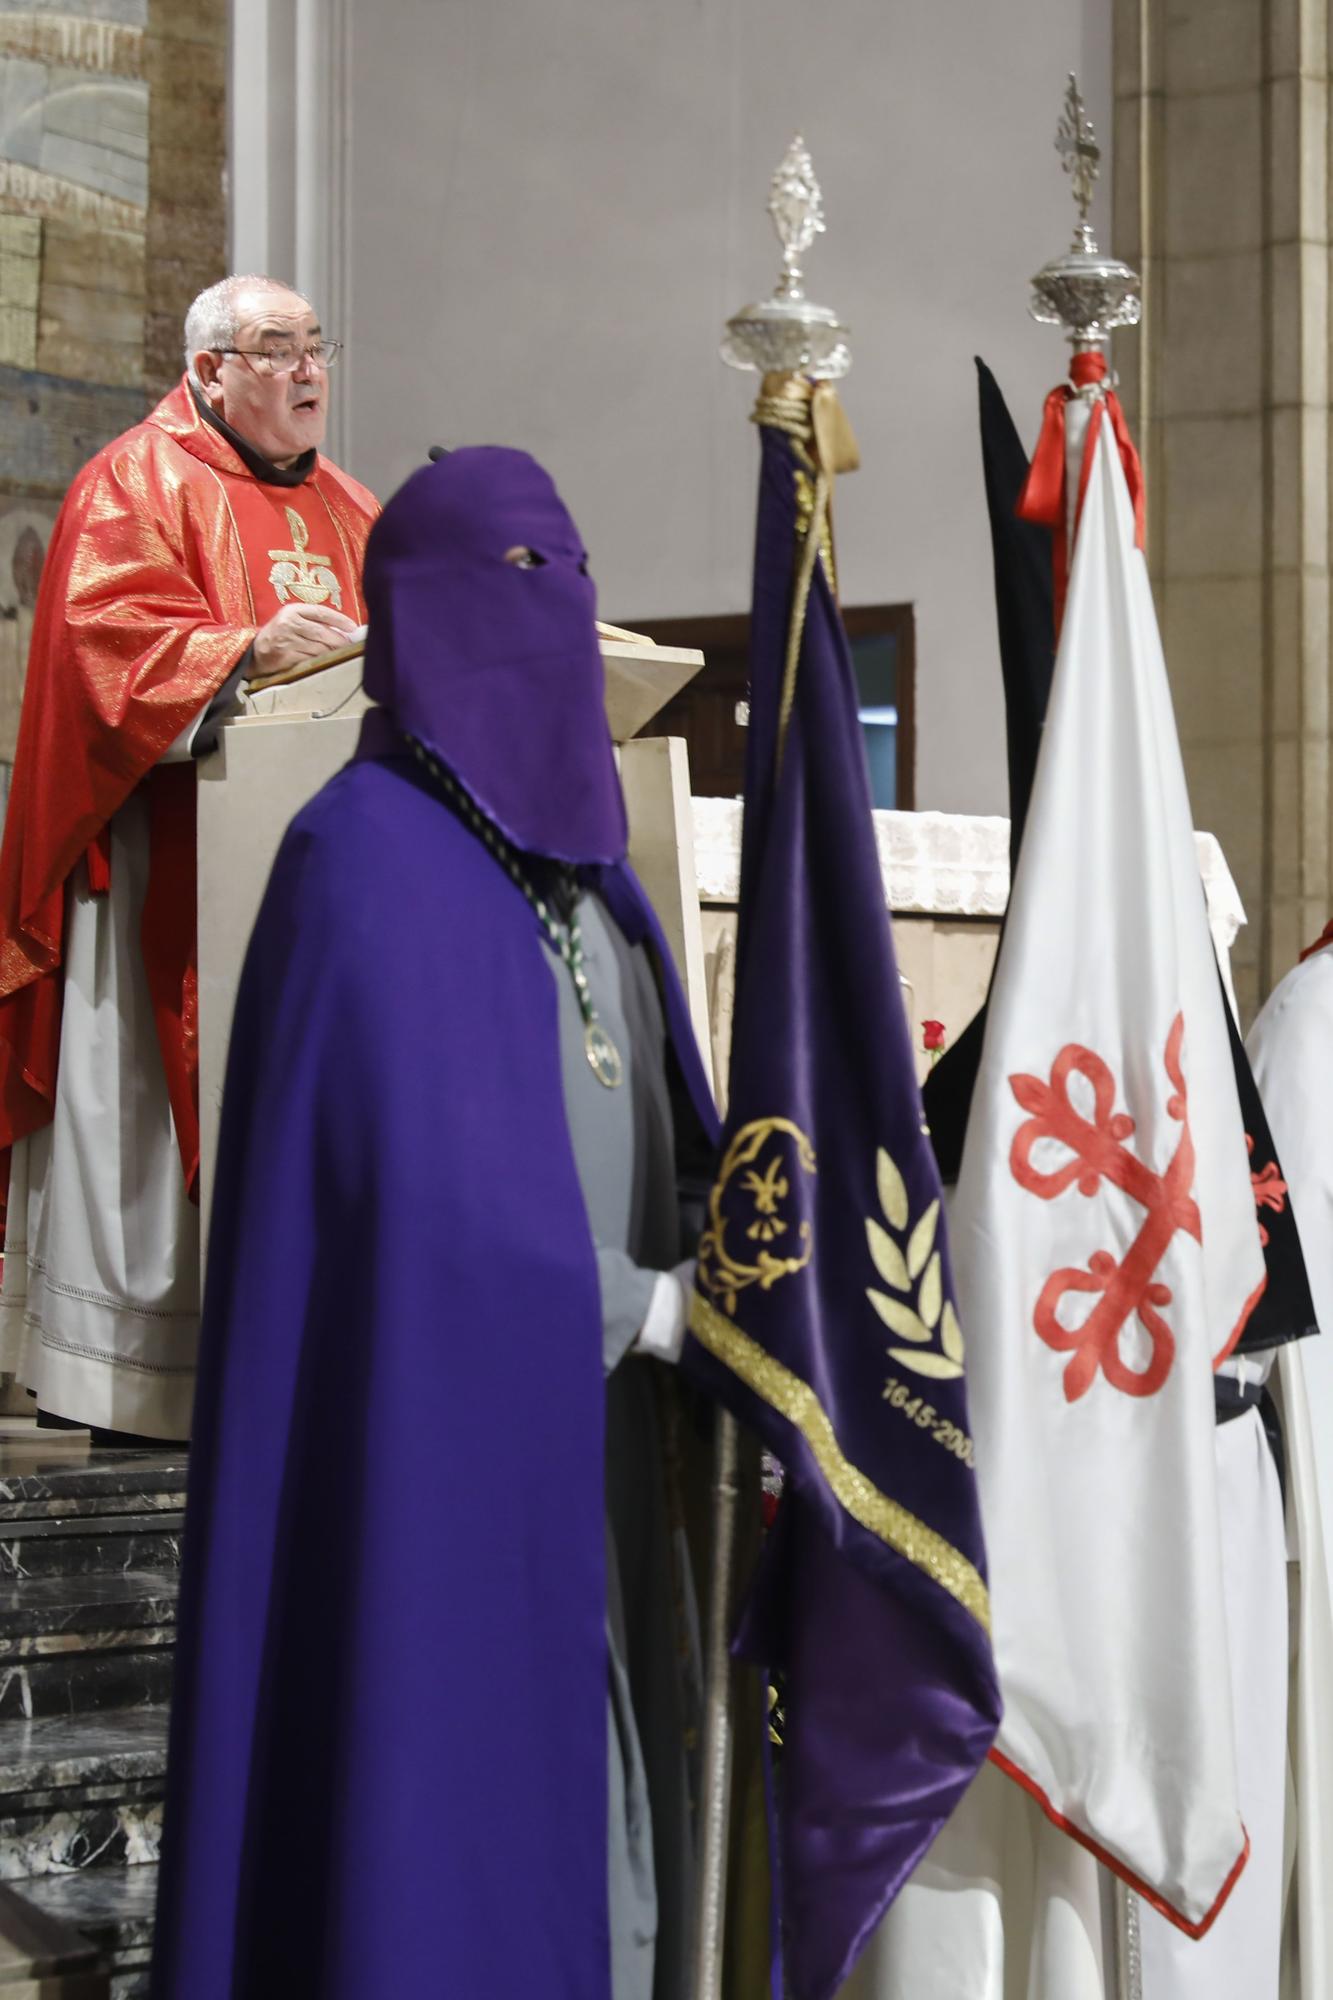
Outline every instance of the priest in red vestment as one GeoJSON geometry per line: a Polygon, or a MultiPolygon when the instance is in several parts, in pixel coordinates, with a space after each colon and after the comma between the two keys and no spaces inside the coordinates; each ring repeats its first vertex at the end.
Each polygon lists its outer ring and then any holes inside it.
{"type": "Polygon", "coordinates": [[[0,1364],[34,1391],[41,1416],[126,1438],[183,1439],[189,1431],[198,1317],[198,1081],[196,1013],[194,756],[206,748],[245,679],[299,664],[345,642],[362,623],[361,558],[378,505],[367,491],[319,454],[327,419],[328,372],[338,354],[306,300],[268,278],[231,277],[200,296],[185,320],[186,375],[145,420],[94,456],[70,489],[53,532],[38,596],[0,867],[0,1147],[12,1149],[0,1318],[0,1364]]]}

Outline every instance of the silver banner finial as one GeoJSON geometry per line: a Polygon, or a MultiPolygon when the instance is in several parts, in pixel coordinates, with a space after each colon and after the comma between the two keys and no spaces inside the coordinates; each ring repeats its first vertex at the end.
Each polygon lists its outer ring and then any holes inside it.
{"type": "Polygon", "coordinates": [[[1034,277],[1030,313],[1040,323],[1061,325],[1077,350],[1104,350],[1115,327],[1138,325],[1142,310],[1139,277],[1131,267],[1099,250],[1089,217],[1095,184],[1099,176],[1101,152],[1074,74],[1070,73],[1055,145],[1070,180],[1079,218],[1069,252],[1045,265],[1034,277]]]}
{"type": "Polygon", "coordinates": [[[783,272],[772,295],[761,303],[748,305],[730,319],[720,353],[729,366],[763,372],[802,373],[817,379],[835,379],[844,375],[852,364],[846,329],[831,310],[807,300],[802,260],[817,236],[825,231],[822,194],[805,141],[797,134],[772,178],[767,206],[782,248],[783,272]]]}
{"type": "Polygon", "coordinates": [[[1075,201],[1079,211],[1081,225],[1087,225],[1094,187],[1100,172],[1101,149],[1097,143],[1093,126],[1087,115],[1075,74],[1070,72],[1068,81],[1062,117],[1057,128],[1056,149],[1061,155],[1065,172],[1071,176],[1075,201]]]}
{"type": "Polygon", "coordinates": [[[778,288],[781,296],[799,299],[804,297],[801,261],[817,236],[825,231],[822,196],[809,152],[800,134],[796,135],[774,174],[767,206],[783,251],[784,276],[778,288]]]}

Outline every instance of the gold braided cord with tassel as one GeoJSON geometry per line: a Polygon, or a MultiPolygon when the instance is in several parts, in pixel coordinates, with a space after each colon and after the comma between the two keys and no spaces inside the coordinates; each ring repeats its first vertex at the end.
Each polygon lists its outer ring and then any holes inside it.
{"type": "Polygon", "coordinates": [[[803,633],[816,560],[822,553],[830,588],[837,592],[830,509],[833,479],[840,473],[857,469],[860,461],[855,439],[832,382],[813,382],[799,374],[765,374],[751,420],[763,427],[781,431],[790,439],[798,484],[798,532],[800,548],[791,609],[778,720],[775,776],[780,770],[795,693],[803,633]],[[805,505],[801,486],[813,478],[813,493],[805,505]]]}

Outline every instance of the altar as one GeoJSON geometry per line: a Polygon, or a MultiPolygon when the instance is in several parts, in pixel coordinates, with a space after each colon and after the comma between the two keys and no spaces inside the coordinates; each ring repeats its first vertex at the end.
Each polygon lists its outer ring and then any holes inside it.
{"type": "MultiPolygon", "coordinates": [[[[873,819],[886,907],[891,912],[895,949],[920,1079],[933,1060],[925,1041],[925,1023],[937,1023],[950,1044],[968,1024],[986,997],[1009,893],[1009,821],[1004,817],[876,810],[873,819]]],[[[741,801],[697,797],[692,802],[695,874],[705,952],[715,1075],[725,1077],[731,1029],[742,816],[741,801]]],[[[1247,918],[1218,840],[1202,831],[1195,838],[1212,936],[1230,995],[1230,949],[1247,918]]]]}

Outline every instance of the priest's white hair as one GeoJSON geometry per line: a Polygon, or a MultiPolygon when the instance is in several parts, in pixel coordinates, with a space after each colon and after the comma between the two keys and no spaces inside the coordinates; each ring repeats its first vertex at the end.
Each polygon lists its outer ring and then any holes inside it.
{"type": "Polygon", "coordinates": [[[243,297],[258,290],[293,291],[284,281],[263,274],[233,274],[210,286],[197,296],[188,310],[184,325],[184,352],[186,368],[191,380],[197,381],[193,363],[193,356],[203,350],[234,346],[239,330],[238,304],[243,297]]]}

